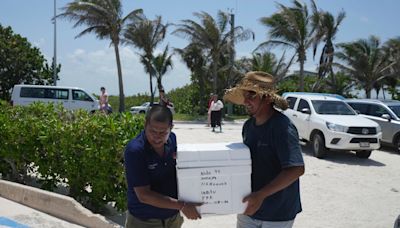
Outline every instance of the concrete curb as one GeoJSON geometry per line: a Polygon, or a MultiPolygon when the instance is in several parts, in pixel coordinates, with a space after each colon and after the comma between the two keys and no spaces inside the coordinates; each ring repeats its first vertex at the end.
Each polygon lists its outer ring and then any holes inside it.
{"type": "Polygon", "coordinates": [[[27,206],[43,212],[66,221],[87,227],[94,227],[109,228],[120,227],[120,226],[108,220],[104,217],[100,215],[94,214],[89,210],[85,208],[71,197],[62,195],[36,188],[16,183],[3,180],[0,180],[0,196],[27,206]]]}

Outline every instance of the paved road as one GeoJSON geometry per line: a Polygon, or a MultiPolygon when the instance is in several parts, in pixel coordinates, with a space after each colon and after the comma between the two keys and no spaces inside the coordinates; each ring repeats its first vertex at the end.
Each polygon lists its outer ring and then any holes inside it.
{"type": "Polygon", "coordinates": [[[48,228],[52,227],[57,228],[75,228],[82,227],[59,219],[17,203],[0,197],[0,227],[11,227],[16,228],[35,227],[48,228]]]}

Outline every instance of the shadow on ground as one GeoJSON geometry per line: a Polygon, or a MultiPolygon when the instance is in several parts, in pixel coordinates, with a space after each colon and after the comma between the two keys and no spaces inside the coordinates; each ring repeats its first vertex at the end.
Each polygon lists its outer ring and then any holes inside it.
{"type": "MultiPolygon", "coordinates": [[[[378,151],[373,151],[370,158],[366,159],[356,157],[355,152],[353,151],[328,150],[326,156],[322,159],[324,160],[336,163],[351,165],[364,166],[385,166],[385,164],[377,161],[373,159],[373,154],[378,151]]],[[[310,146],[302,146],[303,153],[308,156],[309,156],[313,157],[313,153],[310,146]]]]}

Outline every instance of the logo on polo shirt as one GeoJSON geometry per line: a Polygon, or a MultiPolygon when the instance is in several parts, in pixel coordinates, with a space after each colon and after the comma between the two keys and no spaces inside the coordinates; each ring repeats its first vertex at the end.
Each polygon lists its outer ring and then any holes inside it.
{"type": "Polygon", "coordinates": [[[159,163],[153,163],[155,164],[150,164],[148,165],[148,169],[152,170],[156,169],[156,168],[158,164],[159,163]]]}

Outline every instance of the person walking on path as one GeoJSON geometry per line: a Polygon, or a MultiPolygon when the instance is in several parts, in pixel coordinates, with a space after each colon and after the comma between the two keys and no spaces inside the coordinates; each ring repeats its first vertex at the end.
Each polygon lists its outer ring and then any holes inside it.
{"type": "Polygon", "coordinates": [[[130,228],[180,228],[184,220],[180,214],[181,211],[188,219],[197,219],[201,218],[200,214],[196,211],[196,207],[202,204],[177,201],[177,194],[176,153],[177,149],[176,136],[171,130],[173,125],[172,122],[172,113],[167,107],[160,105],[155,105],[147,112],[145,120],[145,129],[137,137],[130,141],[126,147],[124,155],[125,161],[124,161],[126,176],[128,187],[127,193],[128,203],[128,208],[125,227],[130,228]]]}
{"type": "Polygon", "coordinates": [[[222,115],[222,110],[224,106],[222,101],[218,99],[218,95],[214,93],[213,98],[209,108],[209,112],[211,115],[211,123],[212,131],[215,132],[215,127],[218,126],[220,127],[220,132],[222,132],[222,127],[221,123],[222,115]]]}
{"type": "Polygon", "coordinates": [[[300,198],[300,194],[299,177],[304,174],[304,163],[300,146],[298,133],[296,129],[289,119],[278,110],[285,110],[288,106],[287,102],[283,98],[276,94],[273,76],[264,72],[257,71],[255,72],[248,72],[240,82],[234,88],[227,90],[224,96],[224,100],[236,104],[245,106],[251,118],[247,120],[243,126],[242,132],[243,142],[249,147],[252,161],[252,172],[251,176],[252,186],[252,193],[244,198],[242,202],[247,202],[247,207],[243,214],[237,215],[237,228],[288,228],[292,227],[296,216],[302,209],[300,198]]]}

